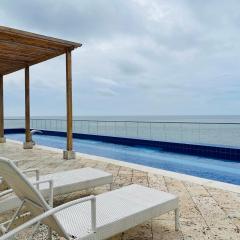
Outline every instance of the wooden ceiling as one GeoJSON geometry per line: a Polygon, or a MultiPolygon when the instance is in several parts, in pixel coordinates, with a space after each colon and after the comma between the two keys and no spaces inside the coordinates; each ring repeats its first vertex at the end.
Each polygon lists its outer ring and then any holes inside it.
{"type": "Polygon", "coordinates": [[[81,44],[41,35],[23,31],[6,27],[0,26],[0,75],[5,75],[19,70],[32,65],[42,62],[60,55],[66,53],[66,51],[74,49],[81,46],[81,44]]]}

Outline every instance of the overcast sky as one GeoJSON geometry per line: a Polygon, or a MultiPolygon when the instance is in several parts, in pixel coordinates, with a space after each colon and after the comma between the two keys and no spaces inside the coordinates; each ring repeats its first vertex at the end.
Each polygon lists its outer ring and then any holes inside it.
{"type": "MultiPolygon", "coordinates": [[[[73,52],[73,77],[74,115],[145,115],[180,114],[185,115],[206,114],[240,114],[240,0],[234,0],[99,0],[44,0],[38,1],[26,0],[16,1],[0,0],[0,21],[2,25],[83,43],[82,47],[73,52]]],[[[65,56],[31,67],[31,109],[32,115],[65,115],[65,56]]],[[[5,115],[24,115],[24,71],[19,72],[5,76],[5,115]]]]}

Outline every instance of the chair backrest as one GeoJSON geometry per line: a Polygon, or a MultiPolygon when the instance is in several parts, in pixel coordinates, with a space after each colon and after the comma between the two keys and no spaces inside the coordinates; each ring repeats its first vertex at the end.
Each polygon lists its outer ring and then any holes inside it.
{"type": "MultiPolygon", "coordinates": [[[[0,157],[0,174],[4,179],[20,200],[28,200],[25,205],[26,205],[28,211],[31,212],[32,216],[35,217],[49,210],[50,207],[45,200],[41,194],[34,186],[9,159],[0,157]]],[[[59,235],[68,239],[68,237],[62,227],[58,221],[55,216],[50,216],[43,221],[43,223],[49,226],[59,234],[59,235]]]]}
{"type": "MultiPolygon", "coordinates": [[[[6,181],[3,180],[5,179],[2,179],[0,181],[0,191],[3,191],[8,189],[9,187],[6,182],[6,181]]],[[[18,168],[19,162],[20,161],[12,161],[12,163],[14,163],[18,168]]],[[[2,178],[2,176],[0,176],[0,178],[2,178]]]]}

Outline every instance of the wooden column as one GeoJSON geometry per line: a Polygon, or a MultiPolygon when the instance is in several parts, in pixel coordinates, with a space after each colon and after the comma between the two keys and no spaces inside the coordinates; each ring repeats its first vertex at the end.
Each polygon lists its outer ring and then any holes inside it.
{"type": "Polygon", "coordinates": [[[4,134],[4,102],[3,87],[3,75],[0,75],[0,143],[5,143],[6,139],[5,141],[4,134]]]}
{"type": "Polygon", "coordinates": [[[31,149],[33,148],[33,144],[31,139],[30,126],[30,79],[29,72],[29,68],[28,65],[25,69],[25,139],[24,148],[27,149],[31,149]]]}
{"type": "Polygon", "coordinates": [[[73,150],[72,130],[72,65],[71,54],[71,50],[67,50],[66,55],[66,97],[67,115],[67,148],[65,152],[64,150],[64,159],[68,159],[67,160],[76,158],[75,157],[75,154],[73,150]]]}

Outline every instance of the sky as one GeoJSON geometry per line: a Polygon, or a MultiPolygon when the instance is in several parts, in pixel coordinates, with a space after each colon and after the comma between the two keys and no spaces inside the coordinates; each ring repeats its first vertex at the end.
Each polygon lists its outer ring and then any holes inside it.
{"type": "MultiPolygon", "coordinates": [[[[240,115],[240,0],[234,0],[138,0],[43,0],[39,1],[23,0],[0,0],[0,25],[11,27],[82,43],[82,47],[73,52],[73,112],[75,116],[106,115],[240,115]]],[[[31,86],[31,116],[56,116],[65,115],[66,110],[65,89],[65,55],[30,68],[31,86]]],[[[4,77],[5,103],[5,116],[24,116],[24,73],[22,70],[4,77]]]]}

